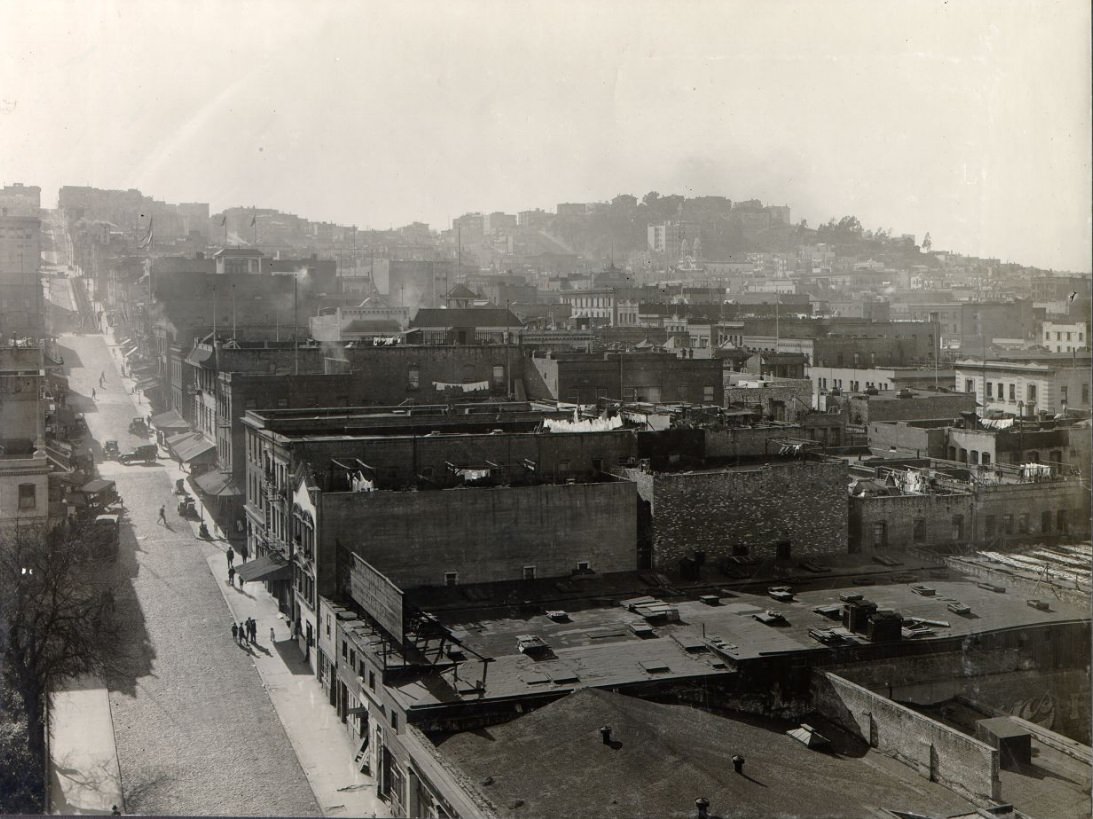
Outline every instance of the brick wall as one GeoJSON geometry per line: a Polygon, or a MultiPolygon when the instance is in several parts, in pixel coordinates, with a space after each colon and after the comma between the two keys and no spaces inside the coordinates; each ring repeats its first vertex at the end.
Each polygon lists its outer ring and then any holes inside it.
{"type": "Polygon", "coordinates": [[[851,553],[882,552],[886,549],[899,550],[917,546],[965,543],[970,537],[974,499],[970,494],[953,495],[917,495],[862,497],[849,497],[848,532],[848,546],[851,553]],[[953,518],[958,515],[964,520],[965,538],[954,537],[953,518]],[[916,537],[915,521],[920,521],[918,531],[916,537]]]}
{"type": "Polygon", "coordinates": [[[344,351],[346,364],[339,365],[328,360],[328,372],[351,370],[362,383],[362,391],[369,396],[367,403],[375,405],[396,405],[407,399],[420,403],[433,403],[445,401],[445,393],[434,388],[434,382],[451,383],[489,381],[489,395],[506,395],[510,379],[521,377],[523,364],[520,347],[510,345],[490,345],[486,346],[421,346],[352,348],[344,351]],[[411,371],[416,372],[417,386],[411,384],[411,371]]]}
{"type": "Polygon", "coordinates": [[[849,398],[850,423],[868,424],[879,421],[911,420],[949,418],[959,418],[962,411],[975,411],[975,395],[967,393],[952,393],[910,397],[904,399],[863,395],[854,395],[849,398]],[[860,416],[861,421],[854,420],[860,416]]]}
{"type": "Polygon", "coordinates": [[[780,445],[768,443],[774,439],[783,439],[787,437],[802,437],[800,428],[780,426],[759,426],[732,428],[715,431],[707,430],[705,436],[706,440],[705,447],[706,456],[711,459],[726,458],[751,458],[776,452],[780,445]]]}
{"type": "Polygon", "coordinates": [[[925,778],[938,782],[982,805],[1000,797],[998,752],[987,745],[832,673],[817,670],[813,673],[811,694],[814,706],[827,717],[868,742],[871,746],[909,766],[925,778]]]}
{"type": "MultiPolygon", "coordinates": [[[[846,496],[847,466],[844,462],[793,461],[766,464],[752,468],[690,473],[657,473],[652,476],[652,561],[657,568],[674,569],[681,558],[690,557],[697,550],[705,551],[708,560],[733,554],[733,545],[748,545],[750,555],[766,558],[775,556],[777,542],[790,540],[793,556],[846,552],[847,512],[846,496]]],[[[641,476],[640,470],[620,470],[629,479],[639,482],[643,500],[649,500],[649,479],[641,476]]]]}
{"type": "MultiPolygon", "coordinates": [[[[915,452],[917,457],[945,458],[947,433],[943,426],[927,427],[898,422],[886,421],[881,422],[873,421],[868,425],[868,440],[871,447],[879,449],[888,449],[893,446],[898,450],[915,452]]],[[[942,423],[949,424],[953,419],[945,419],[942,423]]]]}
{"type": "Polygon", "coordinates": [[[1004,537],[1008,541],[1033,540],[1060,534],[1059,511],[1063,511],[1068,534],[1073,537],[1089,533],[1089,495],[1079,481],[1052,481],[1040,483],[1001,484],[981,487],[977,494],[880,496],[876,497],[850,497],[849,502],[849,547],[851,552],[867,552],[927,545],[985,543],[1004,537]],[[953,519],[959,515],[963,520],[963,533],[958,532],[953,519]],[[919,522],[916,536],[915,520],[919,522]]]}
{"type": "Polygon", "coordinates": [[[343,547],[356,552],[404,589],[424,585],[443,585],[445,572],[458,572],[460,584],[520,580],[525,566],[535,566],[537,578],[570,576],[579,561],[587,561],[595,572],[634,571],[636,558],[636,490],[631,482],[614,482],[408,492],[324,493],[320,515],[321,541],[339,541],[343,547]]]}

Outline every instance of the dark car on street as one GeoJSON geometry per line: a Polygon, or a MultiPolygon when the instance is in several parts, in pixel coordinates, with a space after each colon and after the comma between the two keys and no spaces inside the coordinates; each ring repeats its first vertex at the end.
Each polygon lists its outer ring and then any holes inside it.
{"type": "Polygon", "coordinates": [[[140,462],[151,463],[155,461],[158,457],[158,448],[155,444],[139,445],[134,449],[120,455],[118,459],[120,463],[127,465],[140,462]]]}

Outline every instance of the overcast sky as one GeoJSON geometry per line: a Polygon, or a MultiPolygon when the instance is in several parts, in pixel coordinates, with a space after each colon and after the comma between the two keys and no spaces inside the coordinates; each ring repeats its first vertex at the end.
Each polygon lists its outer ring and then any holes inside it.
{"type": "Polygon", "coordinates": [[[456,0],[441,3],[282,1],[20,2],[0,2],[0,183],[40,184],[48,207],[62,184],[139,189],[160,199],[279,208],[310,218],[380,228],[421,220],[441,229],[462,212],[554,207],[560,201],[604,201],[619,193],[714,194],[792,206],[794,221],[857,215],[866,227],[932,236],[935,247],[1055,268],[1090,270],[1091,166],[1090,13],[1088,0],[927,0],[687,2],[495,2],[456,0]]]}

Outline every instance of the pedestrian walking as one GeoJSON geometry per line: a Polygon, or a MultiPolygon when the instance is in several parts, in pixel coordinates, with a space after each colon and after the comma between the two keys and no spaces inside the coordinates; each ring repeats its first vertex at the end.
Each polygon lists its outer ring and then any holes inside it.
{"type": "Polygon", "coordinates": [[[96,400],[96,392],[94,388],[92,388],[91,392],[91,396],[93,401],[96,400]]]}
{"type": "Polygon", "coordinates": [[[270,640],[271,646],[275,641],[275,632],[273,627],[271,625],[270,630],[270,640]]]}
{"type": "Polygon", "coordinates": [[[241,573],[238,575],[239,579],[239,587],[242,591],[244,583],[244,579],[241,573]]]}
{"type": "Polygon", "coordinates": [[[229,566],[228,570],[228,574],[229,584],[234,587],[234,578],[236,573],[234,567],[229,566]]]}
{"type": "Polygon", "coordinates": [[[157,524],[161,522],[166,526],[167,522],[165,514],[165,505],[161,505],[157,522],[157,524]]]}
{"type": "Polygon", "coordinates": [[[233,621],[231,628],[232,636],[234,640],[238,642],[238,628],[237,624],[233,621]]]}
{"type": "Polygon", "coordinates": [[[251,618],[250,623],[250,627],[251,641],[257,644],[257,623],[255,619],[251,618]]]}
{"type": "Polygon", "coordinates": [[[226,552],[227,563],[229,567],[232,567],[234,561],[235,553],[232,547],[230,545],[226,552]]]}
{"type": "Polygon", "coordinates": [[[240,643],[243,643],[245,638],[245,624],[242,622],[240,622],[238,627],[239,635],[239,639],[240,643]]]}

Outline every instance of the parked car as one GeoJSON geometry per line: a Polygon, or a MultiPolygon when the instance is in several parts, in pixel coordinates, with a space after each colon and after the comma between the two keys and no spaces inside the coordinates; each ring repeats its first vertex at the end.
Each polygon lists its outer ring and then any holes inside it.
{"type": "Polygon", "coordinates": [[[147,435],[149,431],[148,425],[144,418],[136,417],[131,419],[129,426],[129,431],[131,434],[142,435],[147,435]]]}
{"type": "Polygon", "coordinates": [[[116,514],[101,514],[96,517],[90,526],[85,539],[89,554],[92,558],[114,560],[118,553],[120,524],[120,516],[116,514]]]}
{"type": "Polygon", "coordinates": [[[119,456],[119,462],[126,465],[138,462],[153,463],[158,457],[158,448],[155,444],[139,445],[134,449],[119,456]]]}
{"type": "Polygon", "coordinates": [[[103,459],[117,459],[120,454],[120,449],[117,441],[112,439],[105,441],[103,447],[103,459]]]}

